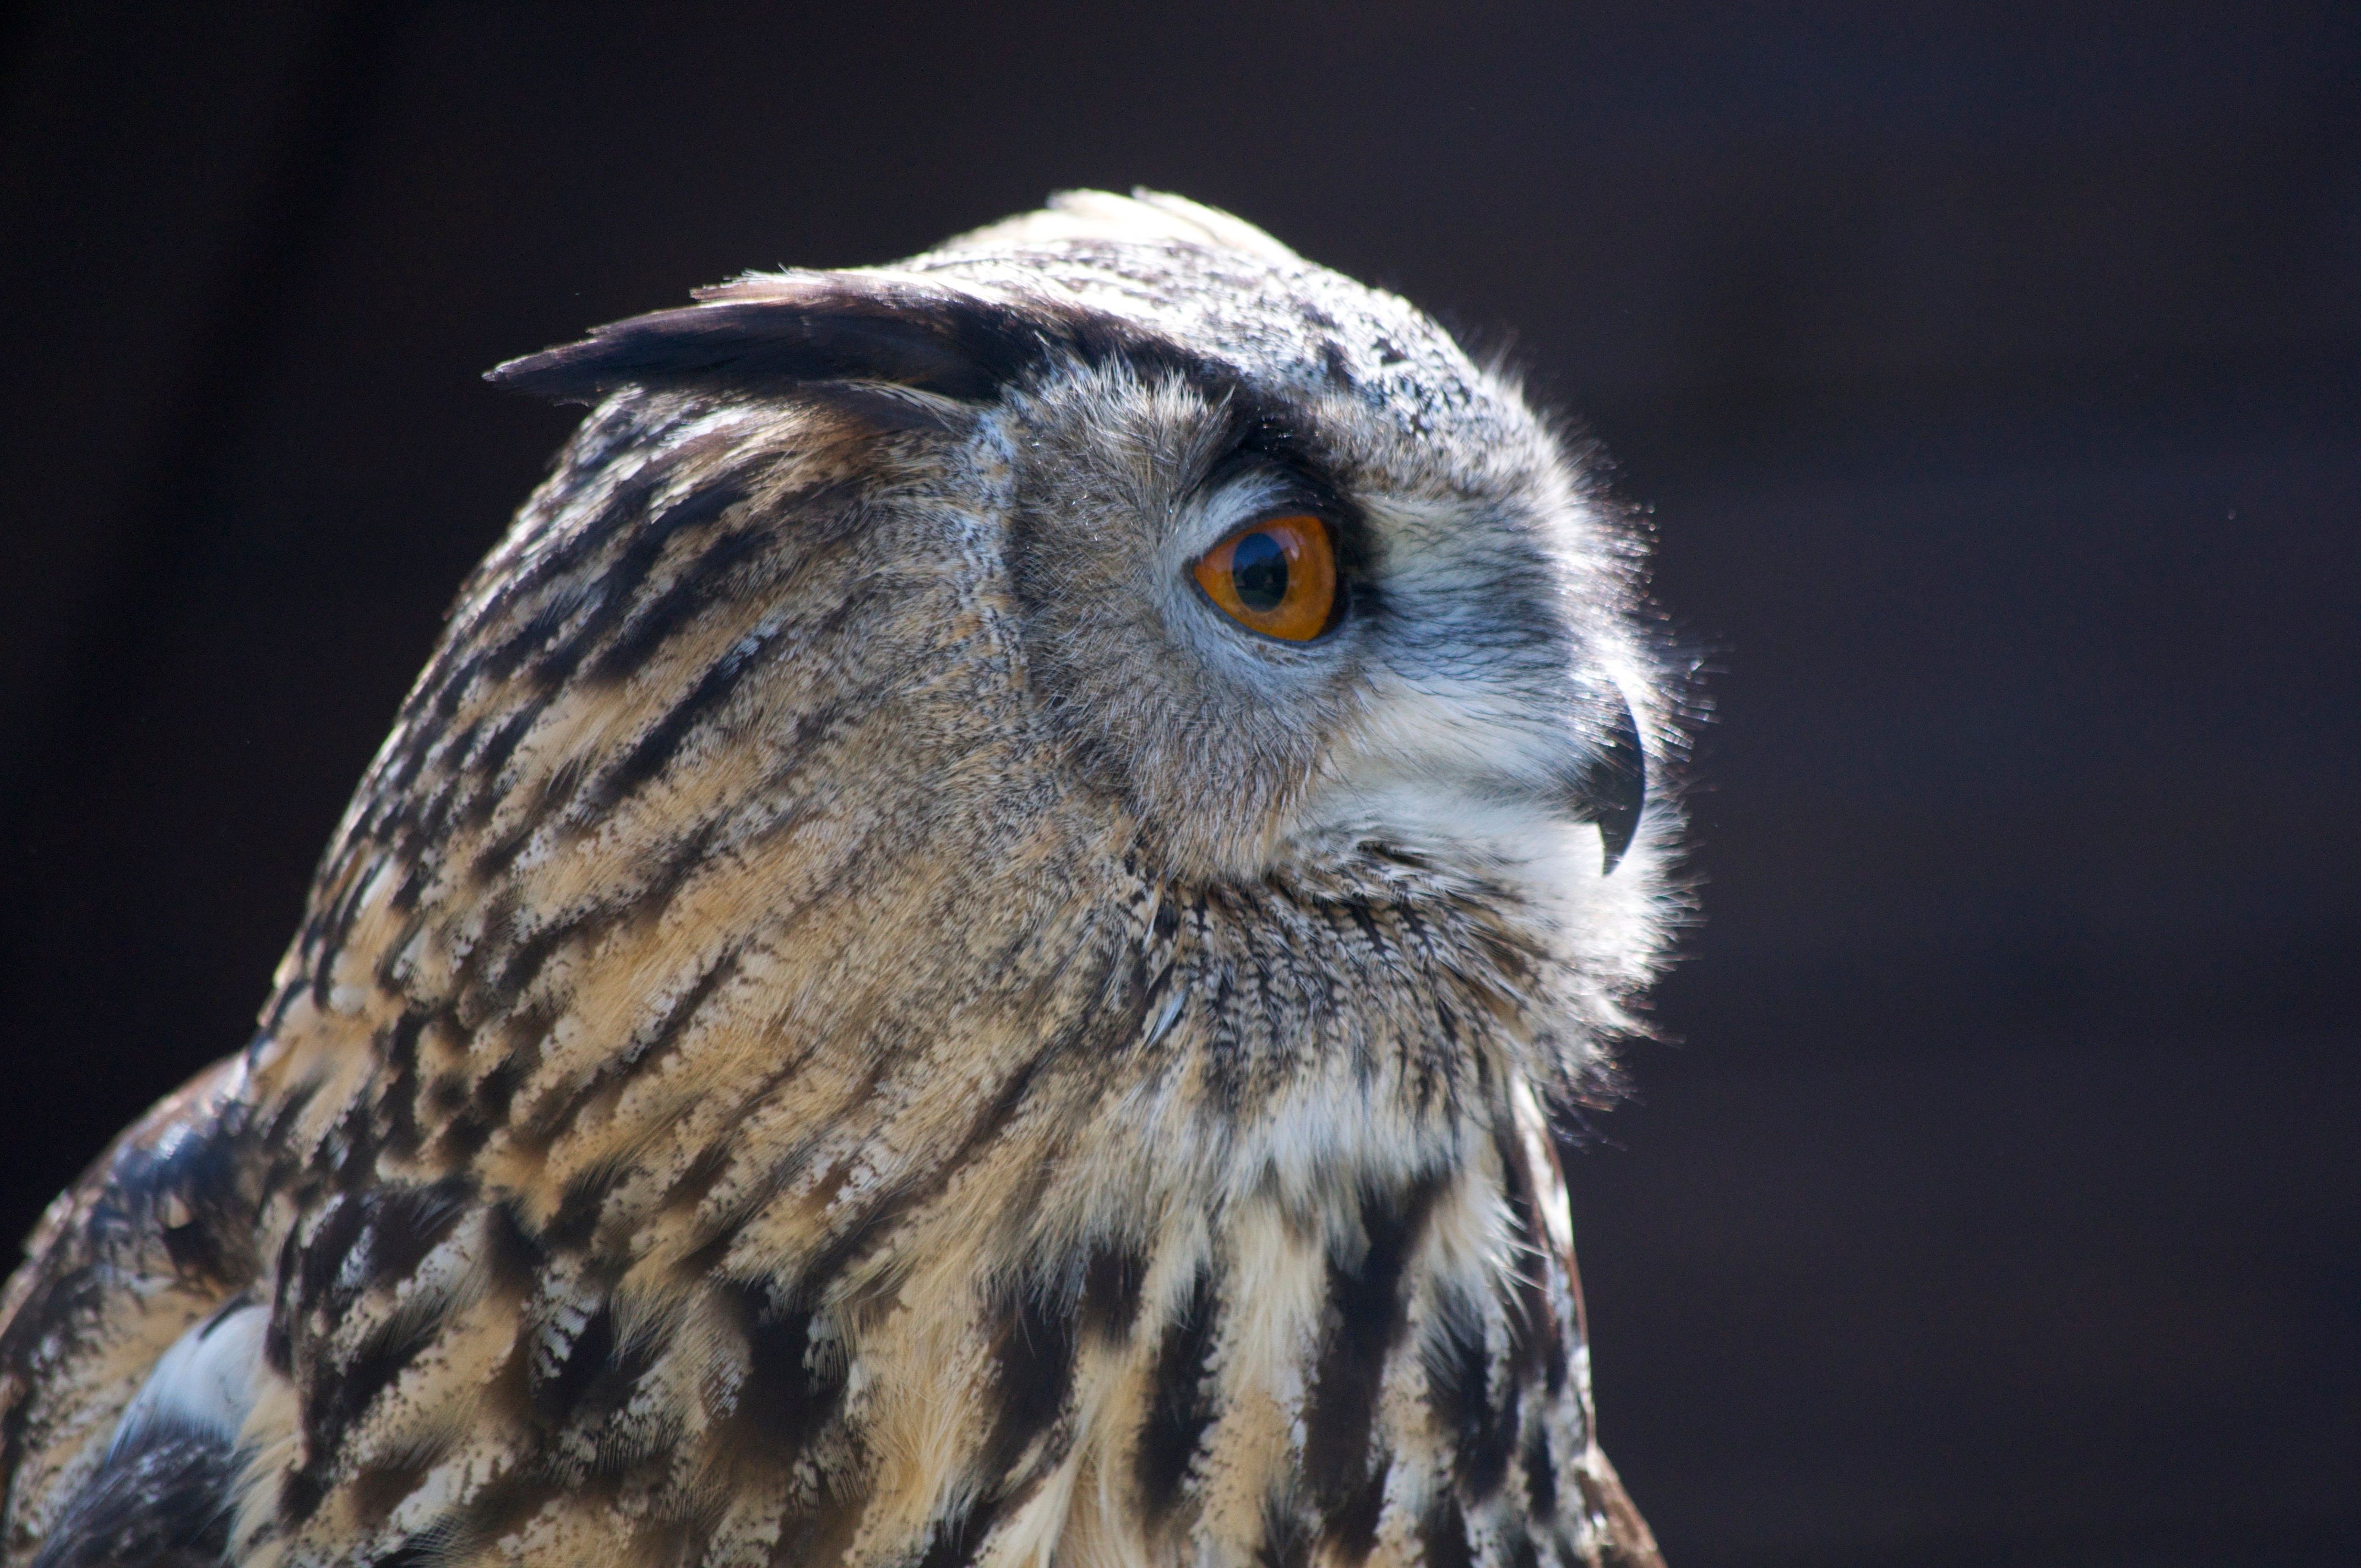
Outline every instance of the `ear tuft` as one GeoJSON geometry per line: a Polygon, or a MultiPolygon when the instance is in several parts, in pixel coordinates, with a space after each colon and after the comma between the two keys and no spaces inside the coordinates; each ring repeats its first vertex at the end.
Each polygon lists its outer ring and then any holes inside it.
{"type": "Polygon", "coordinates": [[[634,317],[597,329],[586,339],[505,363],[486,375],[498,385],[562,401],[593,401],[625,386],[786,392],[802,383],[881,383],[962,401],[985,401],[1008,379],[1040,361],[1048,350],[1050,323],[1013,307],[885,273],[839,272],[754,275],[699,293],[700,304],[634,317]]]}

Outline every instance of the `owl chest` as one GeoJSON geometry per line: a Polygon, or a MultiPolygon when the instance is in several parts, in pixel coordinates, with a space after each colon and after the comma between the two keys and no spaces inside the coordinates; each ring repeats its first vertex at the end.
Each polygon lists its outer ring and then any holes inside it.
{"type": "Polygon", "coordinates": [[[1518,1561],[1527,1546],[1581,1561],[1587,1538],[1576,1479],[1591,1441],[1571,1272],[1549,1235],[1532,1170],[1488,1143],[1479,1159],[1399,1182],[1341,1185],[1318,1203],[1272,1191],[1221,1208],[1179,1211],[1133,1245],[1104,1240],[1082,1247],[1065,1275],[1071,1287],[908,1297],[863,1334],[851,1365],[844,1419],[876,1464],[855,1559],[1089,1564],[1518,1561]]]}
{"type": "Polygon", "coordinates": [[[1580,1535],[1565,1477],[1589,1442],[1569,1281],[1495,1163],[1472,1166],[1306,1207],[1272,1197],[1172,1215],[1151,1232],[1085,1244],[1065,1267],[994,1278],[991,1232],[913,1221],[826,1291],[713,1272],[664,1299],[618,1288],[515,1234],[498,1206],[456,1215],[403,1288],[347,1299],[292,1345],[292,1398],[261,1413],[293,1429],[257,1453],[280,1472],[251,1489],[245,1530],[252,1561],[350,1561],[430,1536],[480,1547],[459,1561],[637,1561],[955,1568],[957,1563],[1245,1563],[1248,1561],[1510,1561],[1512,1541],[1580,1535]]]}

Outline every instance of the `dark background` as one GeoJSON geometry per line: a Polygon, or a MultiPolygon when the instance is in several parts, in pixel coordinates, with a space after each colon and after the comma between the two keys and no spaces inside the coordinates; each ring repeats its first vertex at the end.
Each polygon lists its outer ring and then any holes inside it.
{"type": "Polygon", "coordinates": [[[1636,1093],[1574,1174],[1608,1442],[1679,1568],[1733,1564],[2300,1564],[2361,1562],[2361,1075],[2356,1060],[2356,785],[2361,766],[2361,7],[2348,4],[1569,9],[1559,5],[1176,6],[1159,21],[1081,6],[139,5],[74,0],[18,12],[0,104],[0,1228],[16,1233],[130,1114],[246,1035],[316,855],[465,572],[538,475],[573,417],[486,389],[482,368],[750,267],[885,260],[1074,184],[1169,187],[1230,208],[1496,342],[1510,329],[1544,396],[1586,415],[1662,530],[1657,590],[1689,634],[1719,650],[1696,800],[1706,918],[1661,1001],[1670,1042],[1634,1054],[1636,1093]]]}

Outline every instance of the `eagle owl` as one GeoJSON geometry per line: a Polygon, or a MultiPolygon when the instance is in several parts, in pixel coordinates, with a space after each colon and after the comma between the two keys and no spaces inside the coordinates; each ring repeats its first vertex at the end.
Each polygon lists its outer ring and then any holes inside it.
{"type": "Polygon", "coordinates": [[[592,411],[478,571],[334,837],[251,1044],[156,1107],[49,1211],[0,1306],[0,1446],[8,1564],[786,1564],[796,1568],[1217,1568],[1230,1564],[1529,1568],[1656,1562],[1656,1549],[1597,1443],[1556,1135],[1596,1096],[1664,931],[1673,811],[1646,789],[1676,737],[1664,660],[1641,609],[1638,550],[1519,392],[1407,303],[1312,265],[1239,219],[1169,196],[1078,193],[886,269],[755,274],[492,372],[496,381],[592,411]]]}

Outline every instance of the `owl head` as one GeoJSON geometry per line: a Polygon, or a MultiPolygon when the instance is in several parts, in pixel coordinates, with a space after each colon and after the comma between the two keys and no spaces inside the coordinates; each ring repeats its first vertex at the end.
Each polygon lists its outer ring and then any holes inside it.
{"type": "Polygon", "coordinates": [[[481,1077],[449,1096],[461,1143],[533,1142],[599,1110],[598,1085],[733,1013],[745,1057],[819,1034],[954,1060],[930,1040],[1085,1032],[1102,1055],[1187,1039],[1230,1065],[1225,1104],[1344,1071],[1429,1099],[1517,1057],[1558,1092],[1592,1069],[1658,951],[1674,815],[1659,788],[1675,718],[1638,603],[1639,547],[1517,389],[1407,302],[1313,265],[1236,218],[1170,196],[1077,192],[890,268],[752,275],[492,372],[496,382],[595,409],[542,488],[463,593],[446,635],[333,849],[279,1004],[363,1008],[448,1034],[448,1058],[515,1061],[480,1114],[481,1077]],[[487,1031],[531,1048],[483,1055],[487,1031]]]}

